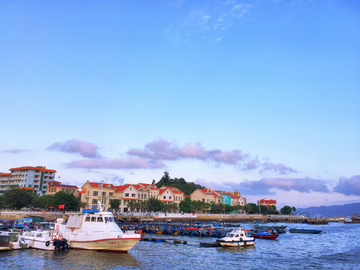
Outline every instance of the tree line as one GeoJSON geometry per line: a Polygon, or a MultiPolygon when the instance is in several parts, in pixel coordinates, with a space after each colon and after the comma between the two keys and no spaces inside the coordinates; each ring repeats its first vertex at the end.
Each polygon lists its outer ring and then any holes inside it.
{"type": "Polygon", "coordinates": [[[0,208],[7,208],[16,210],[20,210],[21,208],[38,209],[48,210],[50,206],[57,210],[59,205],[64,205],[64,209],[69,210],[78,210],[85,205],[80,199],[71,194],[61,191],[53,195],[44,195],[40,196],[28,190],[16,188],[12,188],[5,191],[3,195],[0,196],[0,208]]]}

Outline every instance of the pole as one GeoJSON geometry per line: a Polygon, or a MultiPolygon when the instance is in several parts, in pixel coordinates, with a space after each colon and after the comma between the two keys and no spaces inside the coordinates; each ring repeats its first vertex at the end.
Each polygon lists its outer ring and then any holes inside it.
{"type": "Polygon", "coordinates": [[[259,202],[259,215],[261,213],[260,210],[260,198],[258,202],[259,202]]]}

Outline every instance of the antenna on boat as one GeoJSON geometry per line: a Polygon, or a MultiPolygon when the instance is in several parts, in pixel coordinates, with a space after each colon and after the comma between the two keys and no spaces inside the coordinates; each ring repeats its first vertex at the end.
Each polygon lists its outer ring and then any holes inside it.
{"type": "Polygon", "coordinates": [[[103,212],[102,204],[101,204],[100,200],[98,200],[99,212],[103,212]]]}

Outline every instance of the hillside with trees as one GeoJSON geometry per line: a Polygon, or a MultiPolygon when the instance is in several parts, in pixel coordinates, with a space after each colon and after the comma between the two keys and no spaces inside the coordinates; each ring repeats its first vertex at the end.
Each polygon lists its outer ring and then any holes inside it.
{"type": "Polygon", "coordinates": [[[155,184],[159,189],[163,186],[168,186],[175,187],[182,191],[185,195],[190,195],[194,191],[197,189],[205,189],[205,187],[194,183],[192,182],[188,182],[183,178],[184,177],[171,179],[168,172],[166,170],[163,175],[162,178],[156,183],[154,179],[152,183],[153,184],[155,184]]]}

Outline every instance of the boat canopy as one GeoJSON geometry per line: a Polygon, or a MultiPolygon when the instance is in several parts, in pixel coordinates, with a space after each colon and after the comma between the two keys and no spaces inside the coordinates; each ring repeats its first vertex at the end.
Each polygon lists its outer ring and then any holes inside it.
{"type": "Polygon", "coordinates": [[[82,222],[83,216],[81,215],[73,215],[71,216],[70,216],[67,222],[66,227],[67,228],[80,228],[82,222]]]}

